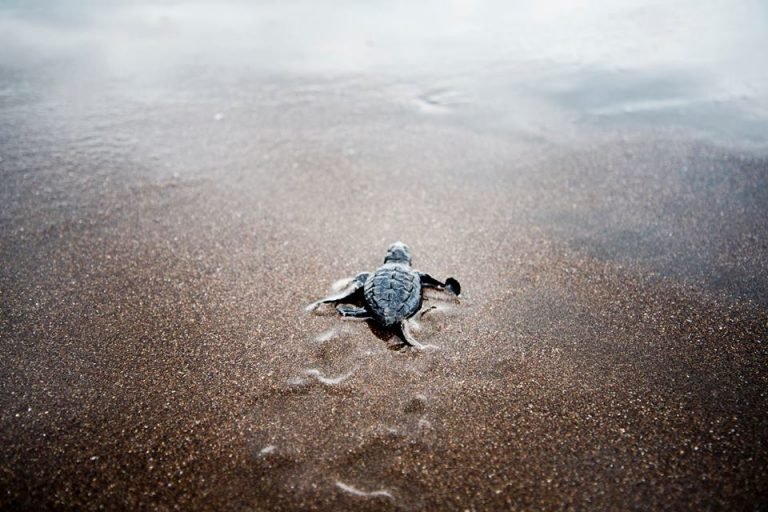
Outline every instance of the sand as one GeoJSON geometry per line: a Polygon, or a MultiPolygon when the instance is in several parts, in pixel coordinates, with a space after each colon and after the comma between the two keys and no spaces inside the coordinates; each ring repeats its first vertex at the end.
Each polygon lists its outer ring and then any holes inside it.
{"type": "Polygon", "coordinates": [[[366,158],[326,161],[323,154],[307,168],[235,174],[228,180],[172,177],[125,185],[97,184],[98,195],[56,186],[57,201],[18,184],[16,201],[4,207],[2,294],[2,480],[4,508],[128,508],[337,510],[341,508],[424,510],[445,509],[749,509],[764,502],[767,480],[765,365],[768,323],[764,302],[765,202],[745,203],[732,189],[764,193],[764,161],[729,159],[710,147],[609,142],[591,152],[542,159],[526,184],[461,172],[445,180],[439,173],[380,168],[366,158]],[[333,280],[380,265],[388,242],[403,238],[413,247],[416,266],[438,276],[460,278],[465,292],[458,303],[433,293],[427,303],[439,306],[420,320],[419,338],[441,349],[424,353],[393,350],[396,341],[364,322],[342,322],[331,309],[309,314],[302,307],[325,293],[333,280]],[[676,234],[653,259],[614,242],[628,224],[676,234]],[[680,160],[714,178],[727,170],[727,181],[703,192],[673,173],[680,160]],[[675,269],[702,240],[709,241],[711,268],[696,265],[685,275],[675,269]],[[657,163],[655,172],[643,171],[648,187],[623,187],[639,176],[627,149],[657,163]],[[612,170],[598,197],[590,175],[604,165],[612,170]],[[611,220],[598,217],[615,200],[626,206],[611,220]],[[713,273],[724,264],[735,277],[724,285],[713,273]],[[712,196],[732,207],[711,214],[712,196]]]}
{"type": "MultiPolygon", "coordinates": [[[[379,76],[338,77],[240,74],[226,67],[221,77],[174,78],[179,89],[103,79],[90,90],[32,87],[33,95],[11,94],[0,105],[0,508],[7,510],[763,510],[768,506],[768,246],[768,163],[764,147],[745,147],[660,121],[642,126],[601,126],[573,120],[527,131],[490,122],[472,103],[452,103],[417,80],[397,88],[379,76]],[[463,284],[459,302],[432,292],[414,335],[440,349],[423,353],[399,349],[389,333],[365,322],[342,321],[331,308],[308,314],[303,307],[325,294],[335,280],[376,268],[395,239],[411,245],[415,266],[441,279],[452,275],[463,284]]],[[[25,91],[24,73],[7,78],[13,90],[25,91]]],[[[501,109],[517,112],[516,102],[502,95],[501,109]]]]}

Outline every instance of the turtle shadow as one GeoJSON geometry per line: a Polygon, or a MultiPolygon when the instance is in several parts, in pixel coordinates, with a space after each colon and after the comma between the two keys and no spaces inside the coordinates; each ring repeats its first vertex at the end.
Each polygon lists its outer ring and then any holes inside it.
{"type": "Polygon", "coordinates": [[[410,346],[400,336],[397,331],[383,326],[372,319],[369,319],[365,321],[373,335],[386,343],[388,349],[394,351],[400,351],[410,346]]]}

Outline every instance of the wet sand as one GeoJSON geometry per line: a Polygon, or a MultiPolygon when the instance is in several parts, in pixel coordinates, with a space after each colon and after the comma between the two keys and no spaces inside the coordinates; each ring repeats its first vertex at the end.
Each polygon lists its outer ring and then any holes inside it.
{"type": "Polygon", "coordinates": [[[426,86],[403,90],[367,76],[349,82],[260,77],[245,82],[227,75],[206,96],[197,91],[128,99],[113,91],[49,103],[13,96],[2,104],[0,219],[0,508],[8,510],[563,510],[763,510],[768,504],[768,246],[768,164],[765,148],[734,145],[682,128],[577,125],[577,129],[531,132],[488,125],[468,107],[435,100],[426,86]],[[331,308],[308,314],[302,307],[325,294],[333,281],[379,265],[389,242],[400,239],[412,246],[415,266],[440,278],[455,276],[464,288],[459,302],[433,293],[415,336],[440,348],[425,353],[397,350],[390,336],[365,322],[342,321],[331,308]]]}
{"type": "Polygon", "coordinates": [[[713,214],[705,191],[687,196],[688,183],[673,174],[680,161],[719,174],[727,166],[728,184],[717,184],[718,201],[738,201],[721,189],[764,191],[764,161],[731,159],[710,148],[610,142],[587,155],[613,170],[598,198],[578,155],[544,158],[526,182],[504,183],[490,175],[474,182],[458,168],[449,180],[433,172],[378,167],[366,158],[327,160],[320,154],[311,165],[262,174],[244,172],[230,181],[172,178],[122,186],[112,185],[75,207],[61,206],[71,198],[56,188],[61,201],[19,196],[14,217],[5,216],[2,240],[3,506],[24,508],[339,509],[527,509],[531,508],[752,509],[766,500],[766,309],[757,299],[764,290],[765,201],[713,214]],[[410,242],[418,268],[462,280],[466,292],[458,304],[435,295],[427,302],[441,307],[423,317],[418,337],[441,348],[429,353],[396,352],[384,335],[363,322],[342,322],[332,311],[308,315],[301,307],[325,293],[335,279],[378,266],[388,242],[398,237],[410,242]],[[613,222],[675,231],[675,239],[654,261],[613,243],[618,227],[577,231],[619,195],[627,208],[613,222]],[[751,288],[735,277],[725,288],[717,279],[668,272],[702,239],[727,250],[711,257],[736,275],[753,269],[751,288]],[[641,177],[652,185],[635,189],[622,186],[638,178],[630,154],[652,155],[656,170],[641,177]],[[666,219],[655,214],[672,204],[675,211],[666,219]],[[674,217],[681,200],[689,202],[681,218],[674,217]]]}

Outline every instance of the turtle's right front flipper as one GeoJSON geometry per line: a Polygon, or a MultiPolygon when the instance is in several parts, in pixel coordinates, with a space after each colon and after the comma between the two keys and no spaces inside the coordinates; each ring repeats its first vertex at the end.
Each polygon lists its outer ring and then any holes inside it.
{"type": "Polygon", "coordinates": [[[461,285],[457,280],[451,277],[446,279],[445,283],[439,281],[426,273],[420,272],[419,275],[421,279],[421,283],[423,287],[429,287],[441,290],[446,290],[457,296],[459,296],[461,292],[461,285]]]}
{"type": "Polygon", "coordinates": [[[319,300],[308,305],[305,309],[307,311],[312,311],[322,304],[327,303],[337,303],[345,301],[353,301],[357,295],[362,293],[363,285],[370,274],[366,272],[358,274],[342,289],[339,292],[319,300]]]}

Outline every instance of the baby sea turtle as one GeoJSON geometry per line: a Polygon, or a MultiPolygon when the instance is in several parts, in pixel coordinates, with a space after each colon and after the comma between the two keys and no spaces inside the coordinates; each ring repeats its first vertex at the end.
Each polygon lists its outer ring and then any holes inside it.
{"type": "Polygon", "coordinates": [[[453,278],[448,278],[445,283],[441,282],[427,274],[411,268],[411,255],[409,247],[401,242],[395,242],[389,246],[384,264],[374,272],[362,272],[350,279],[344,288],[335,294],[310,304],[306,310],[313,310],[320,305],[326,303],[337,304],[336,308],[342,316],[363,319],[373,319],[385,328],[395,330],[406,343],[418,349],[429,348],[417,341],[409,333],[407,321],[421,309],[423,299],[422,294],[423,288],[434,288],[448,291],[459,297],[461,289],[459,282],[453,278]],[[356,306],[348,303],[361,304],[356,306]]]}

